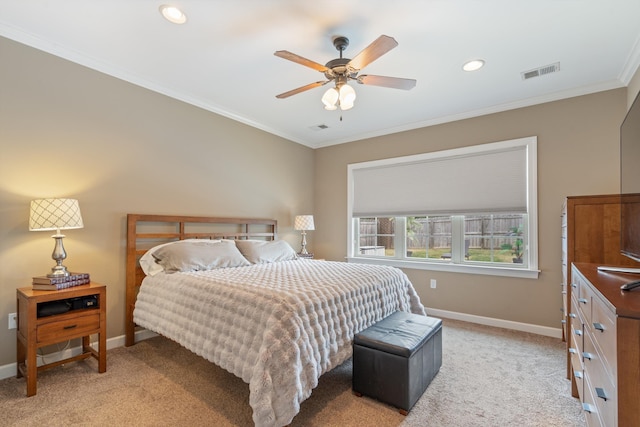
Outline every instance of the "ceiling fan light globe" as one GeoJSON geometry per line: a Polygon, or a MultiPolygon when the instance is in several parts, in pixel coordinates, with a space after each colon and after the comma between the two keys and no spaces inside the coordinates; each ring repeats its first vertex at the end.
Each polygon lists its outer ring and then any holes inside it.
{"type": "Polygon", "coordinates": [[[354,104],[353,102],[340,102],[340,109],[343,111],[349,110],[349,109],[353,108],[354,104]]]}
{"type": "Polygon", "coordinates": [[[335,105],[325,105],[324,109],[330,111],[336,110],[337,108],[337,106],[335,105]]]}
{"type": "Polygon", "coordinates": [[[335,106],[338,101],[339,97],[338,91],[334,88],[329,88],[324,94],[322,98],[322,101],[325,106],[325,109],[330,110],[334,110],[338,107],[335,106]]]}
{"type": "Polygon", "coordinates": [[[352,107],[354,102],[356,98],[356,94],[354,89],[350,85],[345,84],[340,87],[339,99],[341,105],[344,104],[350,105],[349,109],[352,107]]]}

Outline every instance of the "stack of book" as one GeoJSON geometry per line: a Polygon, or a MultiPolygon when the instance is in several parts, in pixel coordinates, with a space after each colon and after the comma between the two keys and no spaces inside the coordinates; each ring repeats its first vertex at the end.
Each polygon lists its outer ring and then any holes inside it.
{"type": "Polygon", "coordinates": [[[67,276],[52,277],[46,276],[41,276],[33,277],[32,286],[33,290],[58,290],[90,283],[90,275],[87,273],[71,273],[67,276]]]}

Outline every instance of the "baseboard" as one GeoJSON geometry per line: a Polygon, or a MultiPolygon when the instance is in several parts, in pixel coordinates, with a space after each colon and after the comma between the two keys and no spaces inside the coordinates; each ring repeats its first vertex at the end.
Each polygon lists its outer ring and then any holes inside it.
{"type": "MultiPolygon", "coordinates": [[[[68,349],[64,349],[58,352],[48,354],[43,357],[38,357],[38,366],[42,365],[45,361],[48,363],[72,357],[81,353],[81,346],[77,346],[68,349]]],[[[11,363],[6,365],[0,366],[0,380],[15,376],[17,372],[17,363],[11,363]]],[[[107,350],[124,346],[125,342],[125,335],[120,336],[107,339],[107,350]]],[[[145,329],[143,329],[135,332],[135,340],[136,342],[156,336],[158,334],[145,329]]],[[[91,345],[97,348],[98,344],[97,342],[92,342],[91,345]]]]}
{"type": "MultiPolygon", "coordinates": [[[[558,338],[562,338],[562,330],[559,328],[553,328],[536,325],[510,321],[443,310],[426,307],[428,315],[479,324],[531,333],[558,338]]],[[[45,356],[50,361],[59,360],[79,354],[81,350],[79,346],[45,356]]],[[[6,365],[0,366],[0,380],[11,377],[16,375],[17,369],[17,363],[12,363],[6,365]]],[[[124,346],[125,342],[125,335],[120,336],[107,339],[107,350],[124,346]]],[[[145,329],[136,331],[135,338],[136,342],[156,336],[157,334],[145,329]]],[[[38,365],[42,364],[41,358],[39,358],[38,365]]]]}
{"type": "Polygon", "coordinates": [[[426,310],[428,315],[473,323],[531,333],[562,339],[562,328],[554,328],[505,320],[474,315],[431,308],[426,307],[426,310]]]}

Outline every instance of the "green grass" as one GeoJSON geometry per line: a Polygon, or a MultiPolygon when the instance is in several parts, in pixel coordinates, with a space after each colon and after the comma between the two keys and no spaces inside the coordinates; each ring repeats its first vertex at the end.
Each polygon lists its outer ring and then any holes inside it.
{"type": "MultiPolygon", "coordinates": [[[[471,248],[469,251],[469,261],[492,262],[491,257],[491,251],[487,249],[475,249],[471,248]]],[[[512,263],[513,256],[510,250],[501,250],[494,250],[494,257],[493,262],[497,262],[512,263]]],[[[429,258],[434,259],[441,259],[441,255],[445,253],[450,253],[450,249],[447,248],[429,249],[429,258]]],[[[422,259],[426,258],[426,250],[423,248],[417,248],[415,249],[409,249],[412,258],[422,259]]],[[[394,256],[394,249],[387,249],[386,254],[388,256],[394,256]]]]}

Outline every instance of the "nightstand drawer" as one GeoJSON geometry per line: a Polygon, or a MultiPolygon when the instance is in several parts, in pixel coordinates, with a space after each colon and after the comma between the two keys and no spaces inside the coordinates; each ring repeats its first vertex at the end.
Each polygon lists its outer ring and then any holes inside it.
{"type": "Polygon", "coordinates": [[[94,313],[89,312],[85,315],[75,317],[58,321],[49,322],[38,326],[36,336],[37,343],[52,342],[57,342],[79,337],[86,336],[92,333],[98,333],[100,326],[100,313],[94,309],[94,313]]]}

